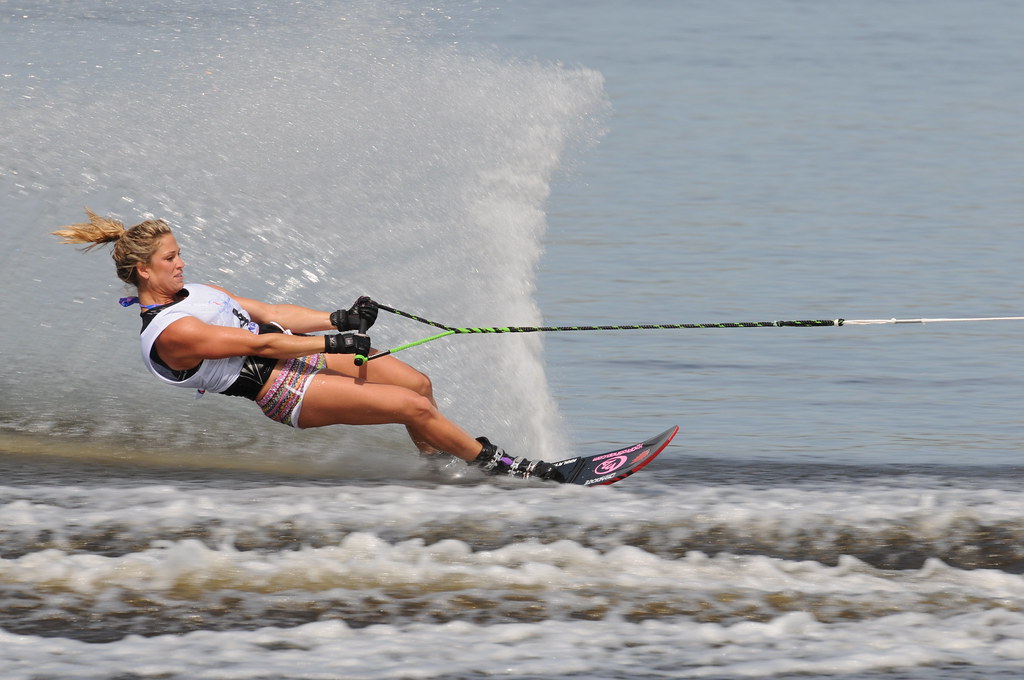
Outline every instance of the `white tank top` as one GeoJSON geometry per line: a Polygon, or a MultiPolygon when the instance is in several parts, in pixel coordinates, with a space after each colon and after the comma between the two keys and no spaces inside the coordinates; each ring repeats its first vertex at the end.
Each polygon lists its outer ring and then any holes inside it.
{"type": "Polygon", "coordinates": [[[141,349],[143,361],[150,372],[166,383],[200,391],[223,392],[238,379],[245,357],[240,356],[202,361],[195,373],[183,380],[178,380],[169,369],[153,362],[150,355],[156,338],[172,323],[188,315],[208,324],[227,327],[245,328],[251,332],[258,334],[258,325],[251,322],[250,316],[239,303],[224,292],[203,284],[186,284],[184,289],[188,291],[188,297],[160,311],[141,333],[141,349]]]}

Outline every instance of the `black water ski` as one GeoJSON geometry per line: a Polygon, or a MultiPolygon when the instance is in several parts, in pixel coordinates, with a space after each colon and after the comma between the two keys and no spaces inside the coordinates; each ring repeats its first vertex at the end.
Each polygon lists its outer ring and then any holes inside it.
{"type": "Polygon", "coordinates": [[[643,442],[610,452],[561,460],[553,464],[566,479],[566,483],[588,486],[613,484],[633,474],[648,464],[665,449],[678,431],[678,426],[674,426],[664,432],[643,442]]]}

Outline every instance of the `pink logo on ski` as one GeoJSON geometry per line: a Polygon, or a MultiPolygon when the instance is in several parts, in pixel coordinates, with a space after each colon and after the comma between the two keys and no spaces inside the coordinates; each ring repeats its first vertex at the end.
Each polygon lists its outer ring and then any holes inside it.
{"type": "Polygon", "coordinates": [[[610,473],[622,467],[627,461],[627,455],[619,455],[613,458],[607,458],[600,463],[594,470],[594,474],[601,475],[610,473]]]}

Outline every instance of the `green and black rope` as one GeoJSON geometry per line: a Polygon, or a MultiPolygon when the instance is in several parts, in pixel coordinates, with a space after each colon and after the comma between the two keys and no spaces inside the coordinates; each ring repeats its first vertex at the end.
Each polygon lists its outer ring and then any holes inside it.
{"type": "Polygon", "coordinates": [[[490,327],[453,327],[384,305],[378,304],[379,309],[428,325],[459,334],[476,333],[516,333],[566,331],[599,331],[632,330],[685,329],[781,327],[808,327],[841,326],[845,323],[843,319],[742,322],[694,323],[664,324],[592,325],[568,326],[512,326],[490,327]]]}
{"type": "Polygon", "coordinates": [[[457,327],[453,327],[384,305],[378,304],[379,309],[443,330],[443,332],[384,351],[369,357],[359,356],[355,358],[357,366],[368,361],[454,334],[488,334],[579,331],[605,331],[742,328],[787,327],[806,328],[860,325],[904,324],[921,324],[947,322],[1014,321],[1024,320],[1024,316],[956,318],[870,319],[849,320],[840,318],[834,319],[739,322],[656,324],[549,326],[457,327]]]}
{"type": "Polygon", "coordinates": [[[453,327],[378,303],[379,309],[440,329],[444,332],[390,349],[368,357],[356,357],[357,365],[367,361],[452,335],[461,334],[497,334],[551,332],[602,331],[658,330],[691,329],[759,328],[768,327],[817,327],[840,326],[844,324],[844,319],[833,319],[742,322],[651,324],[552,326],[506,326],[484,327],[453,327]]]}

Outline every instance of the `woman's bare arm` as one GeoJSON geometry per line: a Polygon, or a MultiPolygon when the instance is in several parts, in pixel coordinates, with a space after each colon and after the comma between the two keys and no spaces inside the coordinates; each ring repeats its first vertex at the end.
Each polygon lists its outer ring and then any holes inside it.
{"type": "Polygon", "coordinates": [[[283,359],[304,356],[325,351],[325,340],[323,336],[303,336],[278,333],[254,334],[242,328],[232,328],[207,324],[193,317],[184,317],[171,323],[160,334],[155,342],[156,349],[163,362],[173,370],[186,370],[194,367],[206,359],[218,359],[236,356],[257,356],[283,359]]]}
{"type": "Polygon", "coordinates": [[[260,323],[276,323],[295,333],[306,333],[318,331],[333,330],[334,326],[330,323],[330,312],[326,312],[291,304],[272,304],[249,298],[239,297],[217,286],[211,286],[226,293],[239,302],[250,315],[253,321],[260,323]]]}

